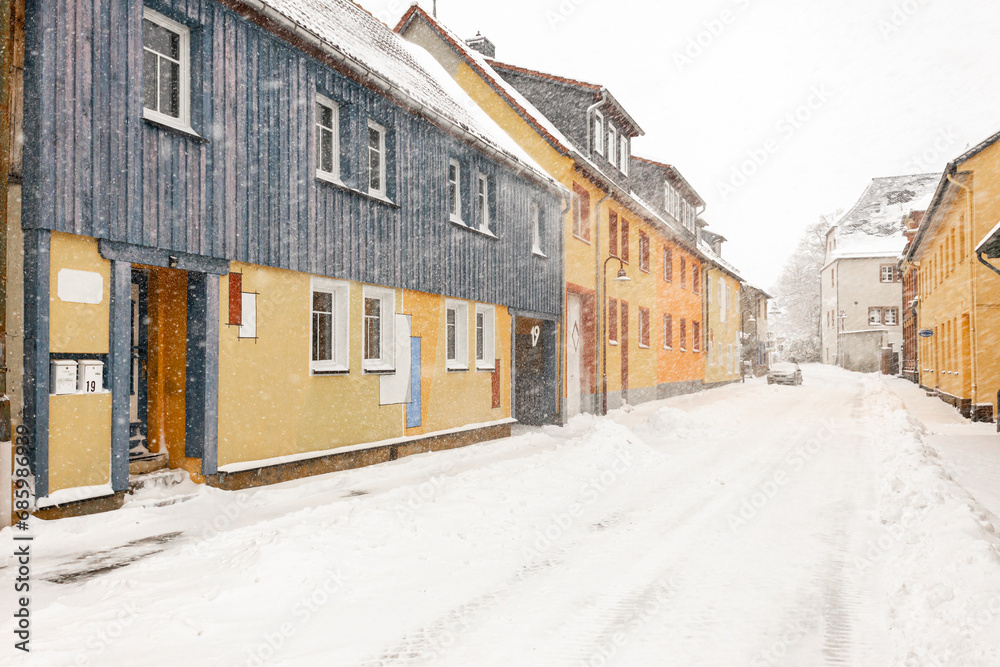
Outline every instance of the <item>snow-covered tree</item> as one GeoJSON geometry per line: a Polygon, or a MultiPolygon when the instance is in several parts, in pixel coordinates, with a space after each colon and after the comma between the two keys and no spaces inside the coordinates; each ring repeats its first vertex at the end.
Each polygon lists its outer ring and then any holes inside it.
{"type": "Polygon", "coordinates": [[[824,262],[826,234],[843,212],[839,210],[831,214],[820,216],[819,220],[807,226],[793,254],[787,261],[771,292],[774,296],[772,330],[777,339],[784,342],[781,357],[807,362],[820,360],[821,293],[820,270],[824,262]]]}

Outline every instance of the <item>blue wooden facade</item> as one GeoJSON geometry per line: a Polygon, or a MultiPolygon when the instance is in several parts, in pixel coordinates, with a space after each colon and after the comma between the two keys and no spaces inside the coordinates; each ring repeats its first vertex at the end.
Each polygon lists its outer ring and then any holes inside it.
{"type": "Polygon", "coordinates": [[[26,254],[27,337],[25,419],[38,442],[39,495],[45,495],[44,463],[47,375],[48,232],[62,232],[100,239],[102,256],[112,261],[112,317],[109,374],[114,401],[113,487],[119,491],[127,486],[127,433],[121,428],[127,368],[124,292],[131,263],[187,268],[195,277],[187,328],[201,338],[191,343],[198,374],[188,378],[191,453],[205,458],[205,474],[212,474],[213,365],[212,334],[217,335],[218,282],[203,277],[225,273],[227,261],[235,261],[492,303],[558,318],[562,308],[562,193],[554,186],[482,148],[443,124],[408,110],[398,91],[382,94],[317,49],[293,39],[237,0],[141,1],[135,0],[41,0],[27,4],[26,29],[24,196],[22,222],[29,245],[26,254]],[[192,135],[144,119],[142,19],[144,6],[190,28],[192,135]],[[471,197],[470,173],[487,174],[494,187],[495,238],[448,222],[448,163],[451,158],[463,162],[463,191],[471,197]],[[315,94],[340,102],[342,187],[316,178],[315,94]],[[386,127],[387,202],[371,196],[361,187],[368,120],[386,127]],[[532,253],[531,206],[540,209],[543,257],[532,253]]]}

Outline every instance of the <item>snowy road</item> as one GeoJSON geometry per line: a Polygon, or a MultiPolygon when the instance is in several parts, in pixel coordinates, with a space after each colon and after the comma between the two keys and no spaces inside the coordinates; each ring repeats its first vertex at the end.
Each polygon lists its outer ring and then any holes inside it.
{"type": "MultiPolygon", "coordinates": [[[[603,418],[577,417],[565,428],[526,429],[506,440],[240,493],[190,486],[170,492],[193,495],[185,502],[160,507],[157,495],[142,496],[117,513],[35,524],[32,659],[11,664],[67,665],[606,665],[1000,665],[1000,563],[996,517],[947,473],[925,441],[932,438],[906,412],[937,401],[910,393],[904,406],[892,381],[809,365],[802,387],[770,387],[759,380],[641,406],[603,418]]],[[[6,606],[13,567],[0,570],[6,606]]],[[[5,555],[13,551],[10,530],[1,539],[5,555]]],[[[13,626],[5,621],[0,636],[10,638],[13,626]]]]}

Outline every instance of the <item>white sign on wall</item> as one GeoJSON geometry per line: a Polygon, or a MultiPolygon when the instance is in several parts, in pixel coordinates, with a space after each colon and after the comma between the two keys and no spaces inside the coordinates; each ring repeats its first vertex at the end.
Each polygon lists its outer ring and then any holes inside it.
{"type": "Polygon", "coordinates": [[[103,299],[103,278],[101,274],[94,272],[69,269],[60,269],[57,275],[57,294],[60,300],[64,302],[91,304],[100,304],[103,299]]]}

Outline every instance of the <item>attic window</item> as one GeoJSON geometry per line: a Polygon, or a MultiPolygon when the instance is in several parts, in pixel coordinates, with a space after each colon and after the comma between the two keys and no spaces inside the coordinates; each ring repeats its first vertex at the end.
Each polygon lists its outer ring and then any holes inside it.
{"type": "Polygon", "coordinates": [[[604,142],[603,138],[604,132],[604,120],[603,115],[595,110],[593,122],[593,130],[592,134],[593,138],[593,151],[598,154],[604,154],[604,142]]]}

